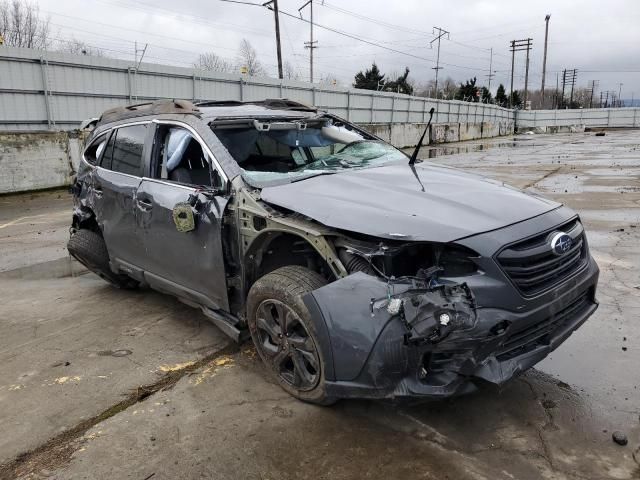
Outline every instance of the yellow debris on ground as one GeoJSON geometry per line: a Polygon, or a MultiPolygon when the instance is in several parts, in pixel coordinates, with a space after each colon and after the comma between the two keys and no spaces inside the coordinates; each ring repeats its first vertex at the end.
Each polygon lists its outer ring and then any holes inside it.
{"type": "Polygon", "coordinates": [[[198,374],[193,382],[196,385],[200,385],[206,378],[215,376],[220,369],[224,369],[232,367],[234,364],[234,359],[228,356],[223,356],[216,359],[211,362],[198,374]]]}
{"type": "Polygon", "coordinates": [[[54,383],[59,384],[63,384],[69,381],[70,380],[74,381],[78,381],[82,379],[81,378],[80,376],[72,376],[74,377],[66,376],[62,376],[64,377],[59,377],[54,380],[54,383]]]}
{"type": "Polygon", "coordinates": [[[159,370],[166,373],[171,372],[178,371],[193,365],[196,363],[194,361],[190,361],[188,362],[180,363],[172,365],[160,365],[159,370]]]}

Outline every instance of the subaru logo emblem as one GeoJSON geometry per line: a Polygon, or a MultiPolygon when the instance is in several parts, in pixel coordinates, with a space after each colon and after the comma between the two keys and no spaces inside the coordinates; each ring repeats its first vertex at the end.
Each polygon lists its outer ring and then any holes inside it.
{"type": "Polygon", "coordinates": [[[563,232],[559,232],[552,237],[551,242],[551,249],[555,255],[562,255],[569,251],[573,244],[573,239],[567,234],[563,232]]]}

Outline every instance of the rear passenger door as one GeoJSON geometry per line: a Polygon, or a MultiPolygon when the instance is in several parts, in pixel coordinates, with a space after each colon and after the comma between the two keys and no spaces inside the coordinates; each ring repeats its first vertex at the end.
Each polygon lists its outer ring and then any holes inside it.
{"type": "Polygon", "coordinates": [[[122,126],[114,129],[102,155],[100,165],[95,172],[93,186],[96,199],[96,212],[108,250],[112,266],[130,273],[129,265],[136,265],[144,250],[141,240],[136,234],[135,207],[135,194],[141,180],[145,156],[149,150],[148,141],[148,134],[151,129],[150,123],[137,123],[137,124],[122,126]]]}

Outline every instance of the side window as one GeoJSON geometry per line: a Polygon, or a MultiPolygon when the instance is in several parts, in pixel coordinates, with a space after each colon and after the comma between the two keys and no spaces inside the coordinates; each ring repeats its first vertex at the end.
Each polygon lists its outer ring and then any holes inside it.
{"type": "Polygon", "coordinates": [[[111,169],[112,157],[113,152],[113,148],[116,137],[116,131],[113,131],[109,138],[108,142],[104,148],[104,151],[100,160],[100,167],[107,169],[111,169]]]}
{"type": "Polygon", "coordinates": [[[99,164],[100,157],[105,148],[108,138],[108,133],[107,135],[103,135],[97,139],[85,150],[84,157],[89,164],[94,165],[99,164]]]}
{"type": "Polygon", "coordinates": [[[113,145],[111,166],[111,170],[118,172],[137,176],[141,176],[142,160],[142,156],[147,130],[147,125],[133,125],[135,126],[122,127],[117,129],[112,138],[115,137],[115,141],[113,145]]]}
{"type": "Polygon", "coordinates": [[[159,132],[160,144],[157,155],[153,176],[155,178],[173,181],[181,184],[211,186],[212,180],[210,165],[210,160],[198,140],[185,128],[172,126],[170,127],[162,127],[159,132]]]}

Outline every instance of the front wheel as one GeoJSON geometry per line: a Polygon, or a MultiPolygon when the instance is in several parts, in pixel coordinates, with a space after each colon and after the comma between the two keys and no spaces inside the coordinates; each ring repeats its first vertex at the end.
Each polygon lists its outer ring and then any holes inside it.
{"type": "Polygon", "coordinates": [[[303,295],[323,286],[327,283],[321,275],[301,266],[285,266],[274,271],[257,280],[250,290],[247,301],[247,315],[249,328],[253,341],[262,360],[284,390],[299,399],[307,402],[325,405],[333,404],[336,399],[326,395],[324,374],[325,370],[322,353],[318,347],[317,338],[310,314],[302,299],[303,295]]]}

